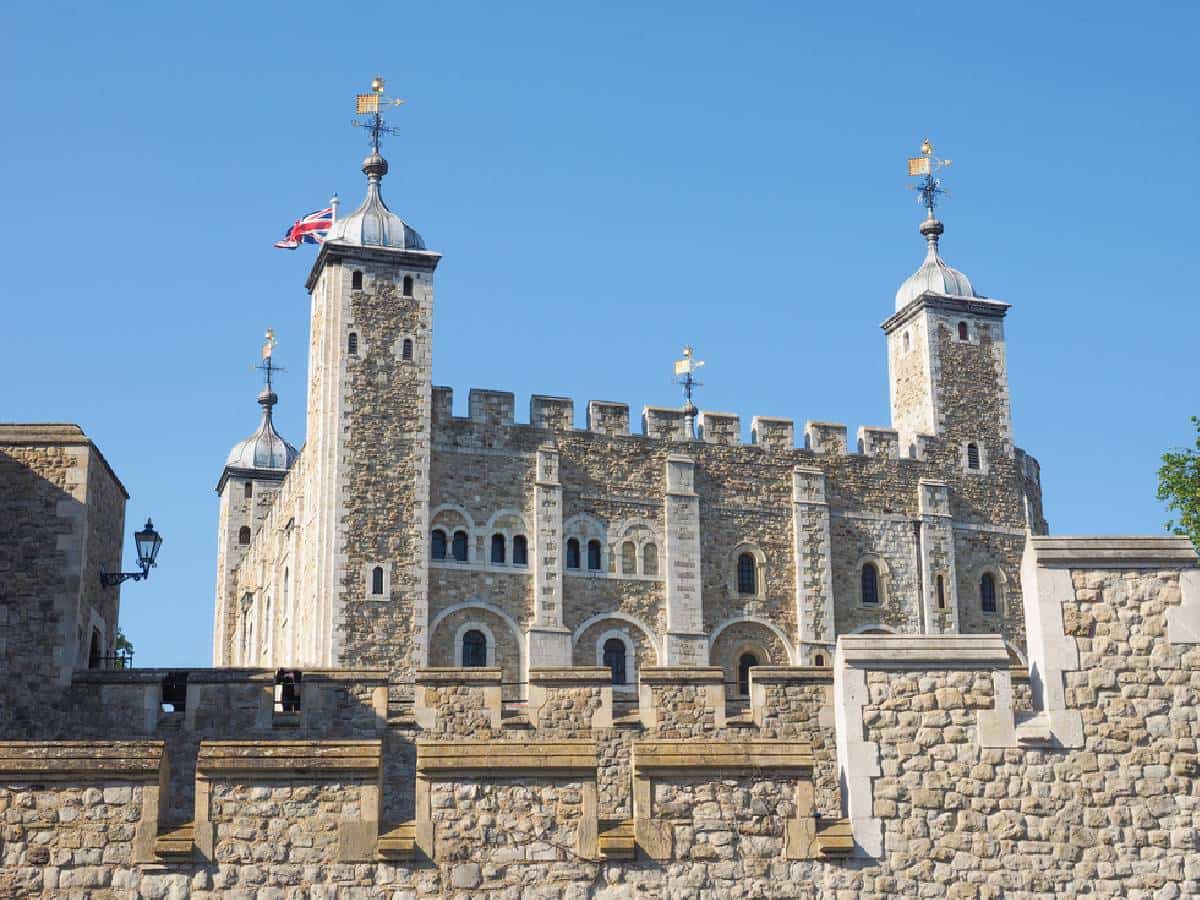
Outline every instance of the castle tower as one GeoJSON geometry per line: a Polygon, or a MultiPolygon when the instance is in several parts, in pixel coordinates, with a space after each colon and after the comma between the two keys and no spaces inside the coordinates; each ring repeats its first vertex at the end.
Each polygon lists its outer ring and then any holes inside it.
{"type": "Polygon", "coordinates": [[[262,410],[261,422],[257,430],[231,450],[216,488],[219,499],[219,509],[215,630],[213,644],[213,662],[215,666],[232,665],[231,650],[236,623],[237,599],[234,571],[242,559],[253,536],[270,510],[281,483],[298,456],[297,450],[280,436],[274,426],[272,412],[278,400],[272,384],[272,373],[277,370],[272,363],[273,338],[270,332],[263,352],[266,383],[257,400],[262,410]]]}
{"type": "Polygon", "coordinates": [[[956,457],[964,469],[988,470],[989,462],[1014,455],[1003,320],[1010,305],[978,295],[966,275],[944,263],[939,253],[939,239],[945,229],[931,209],[919,229],[927,243],[927,255],[919,269],[902,284],[896,295],[896,312],[882,326],[888,341],[892,425],[899,433],[902,455],[924,456],[924,436],[940,438],[940,451],[952,465],[956,457]]]}
{"type": "Polygon", "coordinates": [[[300,664],[380,668],[408,677],[425,660],[429,492],[433,275],[441,255],[428,251],[419,235],[386,207],[380,185],[389,165],[379,152],[378,133],[385,129],[375,114],[373,149],[361,167],[368,180],[366,198],[356,211],[332,224],[305,285],[312,296],[305,470],[304,566],[301,602],[310,613],[297,640],[300,664]]]}

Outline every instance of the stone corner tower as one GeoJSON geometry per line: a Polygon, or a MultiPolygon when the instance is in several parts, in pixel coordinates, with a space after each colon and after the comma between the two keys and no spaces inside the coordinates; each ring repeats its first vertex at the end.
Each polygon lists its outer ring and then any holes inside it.
{"type": "Polygon", "coordinates": [[[333,223],[305,284],[312,297],[305,463],[306,545],[310,568],[302,603],[310,604],[313,614],[305,657],[318,665],[382,668],[407,681],[426,658],[428,517],[431,422],[431,351],[433,276],[441,255],[427,250],[419,234],[388,209],[381,196],[381,182],[389,168],[376,143],[361,167],[367,178],[367,195],[356,211],[333,223]]]}
{"type": "Polygon", "coordinates": [[[236,570],[251,543],[252,537],[268,514],[285,477],[299,455],[297,450],[279,435],[274,425],[272,412],[279,399],[271,384],[272,367],[269,341],[264,353],[267,382],[257,399],[262,411],[261,423],[255,432],[233,447],[227,459],[216,488],[219,499],[216,608],[213,644],[213,665],[220,667],[234,664],[231,653],[237,619],[236,570]]]}
{"type": "Polygon", "coordinates": [[[939,438],[942,453],[961,458],[963,467],[988,469],[988,460],[1013,459],[1014,451],[1003,320],[1010,305],[978,295],[966,275],[944,263],[939,252],[939,239],[945,226],[930,213],[919,229],[927,242],[927,255],[919,269],[902,284],[896,295],[896,312],[882,324],[888,343],[892,424],[899,433],[901,456],[922,456],[925,436],[939,438]]]}

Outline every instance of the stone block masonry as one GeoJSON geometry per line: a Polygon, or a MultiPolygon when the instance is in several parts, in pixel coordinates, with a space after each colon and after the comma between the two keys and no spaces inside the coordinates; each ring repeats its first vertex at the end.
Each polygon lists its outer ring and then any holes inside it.
{"type": "MultiPolygon", "coordinates": [[[[1195,722],[1200,709],[1200,568],[1187,542],[1174,539],[1033,539],[1026,551],[1023,603],[1037,700],[1017,702],[1007,646],[996,634],[841,637],[833,666],[753,668],[748,714],[726,705],[720,670],[646,668],[639,674],[645,698],[634,723],[610,713],[613,690],[596,669],[536,669],[537,715],[511,720],[500,697],[499,670],[431,670],[418,676],[420,709],[362,717],[359,707],[378,709],[379,675],[355,689],[352,674],[318,677],[302,739],[268,701],[265,717],[211,719],[161,711],[147,735],[145,716],[80,717],[75,727],[96,734],[86,742],[24,741],[0,743],[0,897],[433,896],[861,897],[1194,896],[1200,893],[1200,824],[1194,808],[1200,780],[1195,722]],[[180,755],[173,742],[193,754],[194,814],[180,824],[168,820],[180,784],[166,771],[180,755]]],[[[111,672],[109,689],[128,691],[131,710],[147,687],[128,674],[111,672]]],[[[193,672],[184,705],[201,704],[214,683],[193,672]]],[[[246,670],[240,677],[252,694],[270,673],[246,670]]],[[[80,702],[102,677],[79,681],[80,702]]]]}

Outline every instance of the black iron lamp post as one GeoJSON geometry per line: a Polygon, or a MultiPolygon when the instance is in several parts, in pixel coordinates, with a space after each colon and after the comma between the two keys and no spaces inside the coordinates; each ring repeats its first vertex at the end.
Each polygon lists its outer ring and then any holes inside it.
{"type": "Polygon", "coordinates": [[[134,534],[140,572],[124,573],[100,573],[101,586],[108,587],[118,585],[127,580],[139,581],[148,578],[149,570],[156,565],[156,558],[162,543],[162,539],[158,532],[154,529],[152,521],[148,518],[144,528],[134,534]]]}

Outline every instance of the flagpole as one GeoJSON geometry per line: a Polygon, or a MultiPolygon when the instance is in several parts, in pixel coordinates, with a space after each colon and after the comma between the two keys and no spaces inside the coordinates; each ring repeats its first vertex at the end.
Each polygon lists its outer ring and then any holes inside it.
{"type": "Polygon", "coordinates": [[[337,221],[339,204],[340,202],[339,196],[335,193],[331,198],[330,203],[332,214],[331,224],[337,221]]]}

